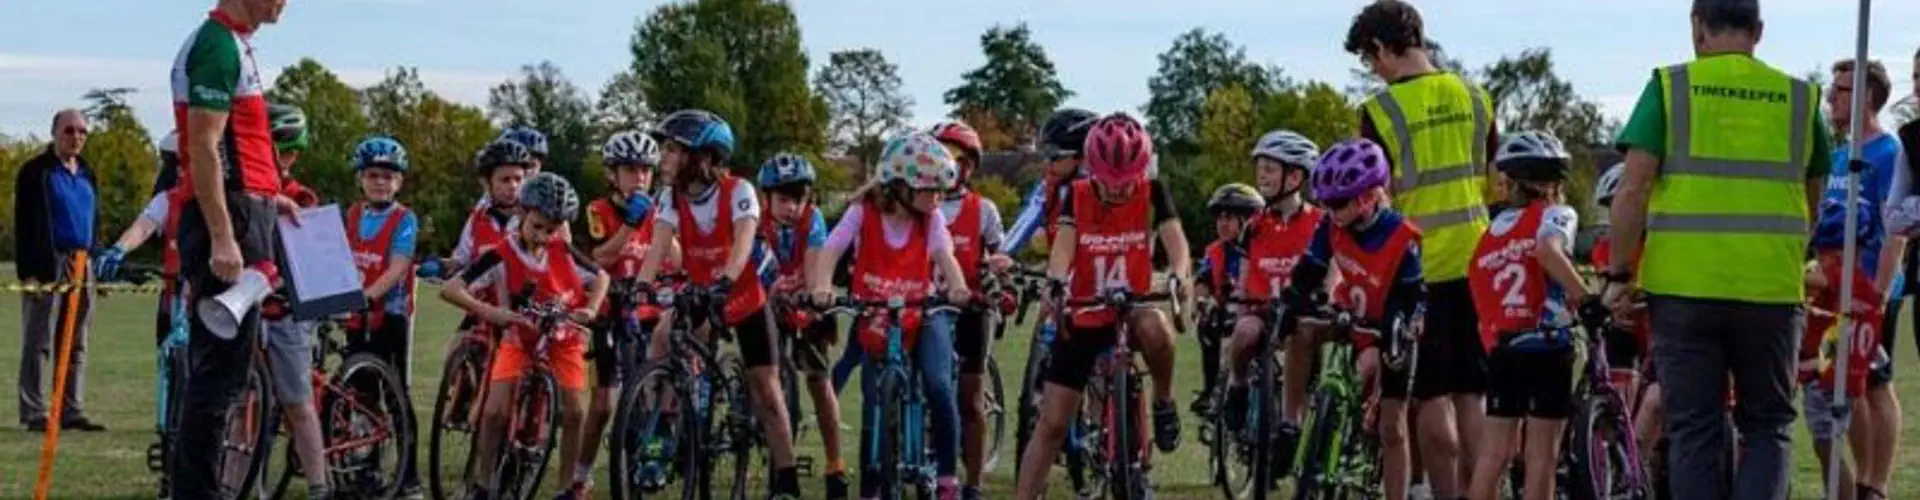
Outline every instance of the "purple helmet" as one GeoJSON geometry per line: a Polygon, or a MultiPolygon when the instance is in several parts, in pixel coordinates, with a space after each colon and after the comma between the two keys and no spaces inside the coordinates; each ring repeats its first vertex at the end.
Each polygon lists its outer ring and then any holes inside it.
{"type": "Polygon", "coordinates": [[[1338,143],[1321,155],[1317,168],[1312,170],[1310,180],[1313,198],[1321,200],[1353,198],[1373,188],[1386,185],[1389,178],[1389,169],[1383,149],[1372,141],[1361,138],[1357,138],[1338,143]]]}

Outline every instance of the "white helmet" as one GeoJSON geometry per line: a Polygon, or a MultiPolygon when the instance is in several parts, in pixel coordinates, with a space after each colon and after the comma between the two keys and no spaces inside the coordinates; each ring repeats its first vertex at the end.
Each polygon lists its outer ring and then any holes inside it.
{"type": "Polygon", "coordinates": [[[1624,177],[1625,165],[1623,161],[1610,167],[1596,180],[1593,197],[1594,201],[1600,206],[1609,207],[1624,177]]]}
{"type": "Polygon", "coordinates": [[[1512,160],[1532,159],[1568,161],[1571,157],[1560,140],[1549,133],[1536,131],[1527,131],[1508,135],[1502,143],[1495,157],[1495,164],[1503,163],[1512,160]]]}
{"type": "Polygon", "coordinates": [[[607,166],[626,165],[635,165],[650,168],[658,166],[661,159],[659,148],[654,140],[646,134],[636,131],[625,131],[611,135],[603,148],[603,161],[607,166]]]}
{"type": "Polygon", "coordinates": [[[1253,159],[1266,157],[1292,167],[1310,169],[1317,164],[1320,154],[1318,146],[1305,136],[1289,130],[1274,130],[1260,137],[1251,153],[1253,159]]]}
{"type": "Polygon", "coordinates": [[[874,178],[882,185],[898,181],[903,182],[912,189],[949,190],[957,183],[958,167],[947,148],[932,136],[922,132],[913,132],[892,139],[883,146],[881,156],[875,166],[874,178]]]}
{"type": "Polygon", "coordinates": [[[161,154],[178,155],[178,135],[176,131],[168,131],[170,132],[157,143],[157,148],[161,154]]]}

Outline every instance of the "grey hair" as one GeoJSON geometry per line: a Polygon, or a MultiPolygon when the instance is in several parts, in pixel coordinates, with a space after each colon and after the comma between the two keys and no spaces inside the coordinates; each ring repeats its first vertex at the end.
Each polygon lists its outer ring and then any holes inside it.
{"type": "Polygon", "coordinates": [[[73,108],[67,108],[56,112],[53,116],[49,130],[50,134],[58,136],[60,123],[63,117],[70,115],[84,124],[86,120],[86,116],[81,110],[73,108]]]}

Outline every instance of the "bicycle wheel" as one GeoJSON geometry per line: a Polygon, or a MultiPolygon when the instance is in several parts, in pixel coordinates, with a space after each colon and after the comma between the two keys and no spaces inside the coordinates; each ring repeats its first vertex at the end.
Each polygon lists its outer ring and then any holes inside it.
{"type": "MultiPolygon", "coordinates": [[[[1340,446],[1342,450],[1339,460],[1340,472],[1334,485],[1337,498],[1372,499],[1384,498],[1384,471],[1380,445],[1377,436],[1369,432],[1355,420],[1349,420],[1340,424],[1340,446]]],[[[1358,401],[1348,407],[1347,415],[1362,415],[1358,401]]]]}
{"type": "Polygon", "coordinates": [[[463,341],[447,355],[446,367],[440,371],[440,387],[433,398],[433,420],[428,430],[427,471],[427,487],[433,498],[441,500],[466,497],[466,486],[474,482],[473,430],[486,394],[488,352],[487,347],[479,342],[463,341]]]}
{"type": "Polygon", "coordinates": [[[1115,367],[1109,381],[1110,388],[1106,405],[1108,428],[1112,430],[1102,445],[1108,450],[1107,473],[1110,499],[1126,500],[1138,497],[1135,473],[1132,466],[1137,460],[1138,432],[1133,413],[1136,398],[1132,391],[1131,372],[1124,367],[1115,367]]]}
{"type": "Polygon", "coordinates": [[[983,468],[989,472],[995,471],[999,462],[1004,441],[1006,405],[1002,376],[995,356],[989,355],[987,359],[987,386],[984,391],[986,422],[990,427],[990,433],[987,437],[987,458],[983,468]]]}
{"type": "MultiPolygon", "coordinates": [[[[1224,499],[1244,499],[1248,493],[1246,480],[1250,475],[1245,468],[1250,463],[1244,460],[1246,448],[1238,442],[1228,428],[1227,423],[1228,417],[1224,411],[1216,411],[1210,414],[1203,428],[1203,443],[1208,446],[1208,467],[1210,484],[1219,487],[1224,499]]],[[[1224,408],[1224,391],[1215,391],[1207,396],[1215,408],[1224,408]]]]}
{"type": "Polygon", "coordinates": [[[1312,396],[1305,445],[1299,456],[1301,470],[1296,476],[1294,499],[1301,500],[1320,498],[1332,498],[1336,491],[1334,475],[1338,473],[1337,461],[1339,457],[1338,441],[1340,426],[1339,421],[1345,417],[1337,406],[1337,396],[1325,388],[1317,390],[1312,396]]]}
{"type": "Polygon", "coordinates": [[[406,452],[413,448],[415,436],[411,423],[411,404],[395,370],[372,353],[352,355],[338,368],[321,400],[321,421],[329,472],[335,489],[351,497],[372,498],[389,498],[397,494],[403,482],[403,475],[411,466],[412,457],[406,452]]]}
{"type": "Polygon", "coordinates": [[[1016,435],[1015,466],[1017,472],[1022,462],[1038,417],[1038,400],[1042,392],[1041,372],[1045,369],[1048,359],[1048,348],[1040,339],[1040,329],[1045,327],[1043,322],[1035,322],[1034,335],[1030,340],[1028,353],[1019,391],[1019,399],[1015,401],[1017,422],[1016,435]]]}
{"type": "Polygon", "coordinates": [[[172,348],[161,362],[166,364],[164,389],[157,399],[166,405],[158,409],[156,433],[156,442],[149,448],[147,456],[149,469],[159,475],[157,482],[159,492],[170,494],[171,488],[169,473],[171,465],[171,455],[176,440],[178,424],[183,412],[185,397],[185,387],[188,371],[188,361],[183,348],[172,348]]]}
{"type": "Polygon", "coordinates": [[[220,454],[218,476],[223,491],[229,493],[229,498],[245,498],[253,494],[263,476],[267,460],[271,453],[274,432],[278,425],[274,404],[266,384],[268,377],[261,363],[254,363],[249,369],[243,390],[231,403],[228,411],[220,454]]]}
{"type": "Polygon", "coordinates": [[[673,371],[665,368],[654,368],[646,371],[631,383],[624,386],[617,405],[608,444],[609,467],[608,476],[612,497],[618,500],[640,499],[664,491],[674,478],[672,472],[676,461],[684,461],[683,447],[676,446],[676,438],[682,435],[681,426],[686,419],[665,410],[663,399],[671,398],[680,404],[690,401],[688,393],[679,385],[680,379],[673,371]]]}
{"type": "MultiPolygon", "coordinates": [[[[745,388],[745,381],[737,376],[740,372],[737,358],[729,357],[722,361],[725,375],[724,389],[717,397],[713,407],[719,417],[712,421],[710,435],[720,437],[710,449],[712,464],[710,470],[712,474],[724,474],[714,497],[732,500],[746,500],[757,486],[750,482],[756,451],[762,450],[759,426],[745,388]]],[[[766,460],[761,465],[770,470],[770,460],[766,460]]]]}
{"type": "Polygon", "coordinates": [[[1621,413],[1603,397],[1588,397],[1574,415],[1572,432],[1565,452],[1570,459],[1570,480],[1565,489],[1573,500],[1645,499],[1647,495],[1636,460],[1630,457],[1625,442],[1634,438],[1621,413]]]}
{"type": "Polygon", "coordinates": [[[560,409],[559,390],[554,384],[552,375],[542,373],[523,377],[515,386],[512,422],[507,428],[507,442],[500,454],[500,462],[495,469],[494,478],[499,485],[500,498],[515,498],[529,500],[540,494],[540,481],[545,478],[560,426],[560,409]]]}
{"type": "Polygon", "coordinates": [[[892,373],[882,374],[878,394],[882,395],[880,404],[867,406],[880,412],[874,421],[881,424],[867,431],[868,449],[876,451],[871,462],[867,464],[865,473],[874,477],[881,488],[880,498],[884,500],[905,500],[909,486],[903,477],[900,465],[905,454],[916,450],[904,450],[904,426],[906,390],[904,379],[892,373]]]}

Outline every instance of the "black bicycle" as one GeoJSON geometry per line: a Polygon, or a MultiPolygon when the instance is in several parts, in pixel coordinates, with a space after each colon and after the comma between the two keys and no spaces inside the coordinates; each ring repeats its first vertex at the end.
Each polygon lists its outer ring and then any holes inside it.
{"type": "MultiPolygon", "coordinates": [[[[729,402],[717,400],[725,397],[728,381],[715,350],[695,336],[704,328],[716,336],[725,335],[724,314],[725,295],[722,290],[689,287],[682,294],[677,280],[667,279],[653,292],[653,303],[673,310],[666,353],[656,361],[646,362],[633,383],[623,386],[609,438],[611,492],[615,499],[641,499],[650,496],[672,496],[668,491],[677,488],[684,500],[715,498],[711,474],[719,455],[738,452],[739,445],[716,442],[714,418],[718,410],[729,406],[729,402]]],[[[744,499],[746,492],[746,461],[736,456],[735,480],[722,483],[722,498],[744,499]]]]}
{"type": "Polygon", "coordinates": [[[1244,412],[1228,413],[1224,381],[1209,397],[1214,398],[1202,438],[1210,447],[1210,463],[1214,482],[1227,498],[1264,500],[1282,477],[1290,472],[1293,459],[1278,448],[1281,414],[1281,393],[1278,382],[1283,373],[1277,348],[1290,332],[1288,310],[1283,301],[1228,298],[1203,309],[1206,321],[1220,325],[1227,321],[1227,304],[1237,304],[1259,313],[1267,326],[1251,349],[1252,358],[1245,375],[1249,381],[1244,412]]]}

